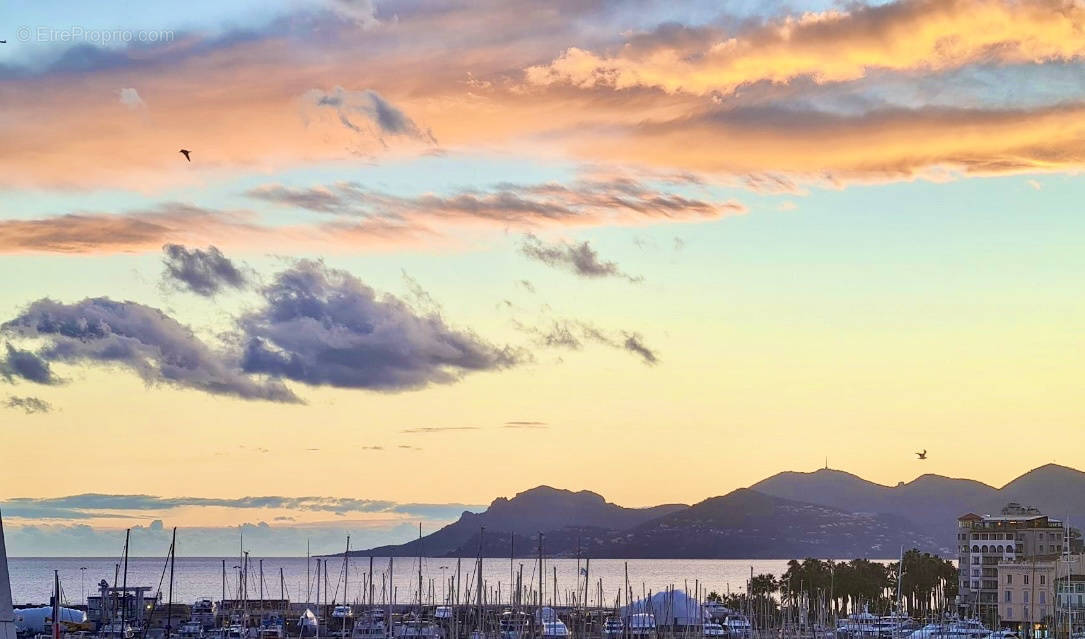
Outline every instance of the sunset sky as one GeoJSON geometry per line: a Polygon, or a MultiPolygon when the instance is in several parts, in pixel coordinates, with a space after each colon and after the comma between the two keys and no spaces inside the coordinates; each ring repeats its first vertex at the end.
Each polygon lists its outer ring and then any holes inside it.
{"type": "Polygon", "coordinates": [[[541,484],[595,491],[624,506],[700,501],[782,471],[832,466],[890,485],[930,472],[1000,484],[1043,462],[1083,465],[1085,282],[1085,5],[1079,0],[899,0],[894,2],[514,0],[99,3],[12,1],[0,8],[0,214],[0,499],[12,554],[61,552],[132,524],[228,529],[244,522],[282,530],[275,551],[302,554],[306,537],[327,535],[327,550],[338,549],[345,529],[371,544],[408,538],[419,519],[434,528],[467,508],[541,484]],[[58,499],[88,492],[129,497],[58,499]]]}

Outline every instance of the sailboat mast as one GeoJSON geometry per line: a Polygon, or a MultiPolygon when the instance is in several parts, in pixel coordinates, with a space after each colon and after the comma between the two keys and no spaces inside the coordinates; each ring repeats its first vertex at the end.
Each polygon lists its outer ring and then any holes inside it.
{"type": "Polygon", "coordinates": [[[373,580],[373,556],[369,556],[369,563],[368,582],[369,586],[368,601],[368,607],[371,609],[373,605],[373,595],[374,591],[373,580]]]}
{"type": "MultiPolygon", "coordinates": [[[[538,551],[539,575],[539,585],[538,600],[537,600],[539,611],[543,606],[543,593],[544,589],[543,574],[543,534],[540,530],[539,534],[538,551]]],[[[540,613],[540,622],[541,620],[541,611],[540,613]]]]}
{"type": "Polygon", "coordinates": [[[419,521],[419,533],[418,556],[418,588],[419,614],[420,618],[423,605],[423,586],[422,563],[422,559],[423,555],[422,550],[422,523],[419,521]]]}
{"type": "Polygon", "coordinates": [[[349,591],[349,583],[348,579],[349,575],[349,552],[350,538],[347,534],[346,543],[346,548],[344,556],[344,599],[343,601],[344,605],[348,606],[348,611],[350,606],[349,591]]]}
{"type": "Polygon", "coordinates": [[[54,570],[54,592],[52,612],[52,633],[53,639],[60,639],[61,635],[60,630],[61,625],[60,612],[60,595],[59,574],[57,570],[54,570]]]}
{"type": "Polygon", "coordinates": [[[172,533],[172,539],[170,549],[170,574],[168,596],[167,613],[165,637],[168,639],[170,635],[172,615],[173,589],[175,569],[175,556],[176,534],[176,527],[174,527],[172,533]]]}
{"type": "Polygon", "coordinates": [[[128,555],[130,536],[130,529],[126,529],[126,537],[124,549],[124,556],[123,560],[124,566],[121,599],[122,603],[121,616],[121,625],[120,632],[123,637],[124,633],[124,628],[127,618],[127,577],[128,555]]]}
{"type": "Polygon", "coordinates": [[[483,589],[482,564],[483,548],[485,527],[480,527],[480,534],[476,575],[477,575],[477,590],[476,601],[478,608],[478,628],[480,636],[484,636],[483,619],[483,605],[482,601],[483,589]]]}

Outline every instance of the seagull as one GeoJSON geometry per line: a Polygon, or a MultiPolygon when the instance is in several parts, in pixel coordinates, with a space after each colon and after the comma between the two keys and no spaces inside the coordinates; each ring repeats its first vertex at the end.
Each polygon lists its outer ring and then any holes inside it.
{"type": "Polygon", "coordinates": [[[180,152],[179,153],[183,154],[186,159],[190,162],[191,162],[190,155],[190,151],[186,149],[182,149],[178,151],[180,152]]]}
{"type": "Polygon", "coordinates": [[[914,453],[916,454],[918,459],[921,460],[926,460],[927,458],[927,450],[925,449],[921,452],[914,453]]]}

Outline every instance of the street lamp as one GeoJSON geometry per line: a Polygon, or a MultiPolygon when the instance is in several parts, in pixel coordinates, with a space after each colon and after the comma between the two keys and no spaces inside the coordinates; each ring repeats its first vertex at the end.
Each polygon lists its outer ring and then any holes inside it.
{"type": "Polygon", "coordinates": [[[86,603],[84,583],[85,572],[88,568],[84,566],[80,568],[80,573],[81,577],[80,581],[81,589],[81,602],[86,603]]]}

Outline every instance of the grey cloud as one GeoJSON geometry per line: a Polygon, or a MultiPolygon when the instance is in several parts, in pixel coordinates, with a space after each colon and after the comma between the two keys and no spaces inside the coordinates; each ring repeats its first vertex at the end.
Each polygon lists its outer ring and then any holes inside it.
{"type": "Polygon", "coordinates": [[[186,507],[217,507],[241,509],[283,509],[315,512],[350,513],[385,513],[429,515],[438,512],[477,510],[485,507],[458,503],[446,504],[403,504],[388,500],[308,496],[296,497],[274,496],[253,496],[234,498],[165,497],[142,494],[111,494],[88,493],[54,498],[11,498],[2,502],[4,514],[21,513],[12,516],[50,518],[57,512],[61,518],[84,518],[104,516],[119,517],[118,513],[157,511],[186,507]]]}
{"type": "Polygon", "coordinates": [[[528,324],[514,320],[513,325],[521,331],[533,336],[540,346],[578,350],[586,343],[593,343],[627,351],[640,357],[645,364],[653,365],[659,362],[658,354],[644,343],[642,337],[637,333],[625,331],[611,332],[580,319],[549,319],[549,323],[541,326],[528,324]]]}
{"type": "Polygon", "coordinates": [[[198,338],[191,330],[160,310],[131,301],[116,301],[106,298],[89,298],[69,305],[46,298],[34,302],[18,316],[0,326],[0,332],[17,337],[46,340],[47,344],[37,353],[40,358],[49,362],[86,363],[122,366],[135,372],[148,383],[165,383],[221,395],[286,402],[301,401],[278,380],[260,381],[243,374],[230,356],[212,349],[198,338]]]}
{"type": "Polygon", "coordinates": [[[626,350],[638,355],[642,358],[645,364],[652,365],[658,363],[658,358],[657,354],[643,343],[641,336],[635,333],[626,333],[623,346],[626,350]]]}
{"type": "Polygon", "coordinates": [[[518,284],[522,287],[527,291],[531,293],[535,293],[536,289],[534,285],[530,281],[525,279],[518,280],[518,284]]]}
{"type": "Polygon", "coordinates": [[[367,188],[357,182],[344,182],[308,188],[296,188],[272,184],[249,190],[246,195],[261,200],[328,214],[353,216],[407,225],[452,219],[470,219],[530,227],[541,225],[586,225],[625,221],[691,221],[706,220],[744,212],[745,207],[735,202],[692,198],[655,189],[630,178],[609,177],[578,180],[569,186],[554,183],[532,184],[498,183],[487,189],[466,189],[446,195],[426,194],[413,197],[402,197],[367,188]]]}
{"type": "Polygon", "coordinates": [[[435,142],[430,133],[421,129],[399,109],[387,101],[378,92],[371,90],[353,91],[337,86],[330,91],[312,89],[306,93],[305,99],[318,107],[326,107],[334,110],[343,126],[355,132],[364,132],[363,128],[352,118],[360,115],[376,126],[378,133],[405,136],[430,142],[435,142]]]}
{"type": "Polygon", "coordinates": [[[521,251],[524,255],[548,265],[567,269],[579,276],[590,278],[617,277],[633,282],[641,282],[643,278],[623,273],[615,262],[600,260],[598,254],[590,245],[588,241],[570,244],[565,242],[547,244],[534,235],[528,234],[521,245],[521,251]]]}
{"type": "Polygon", "coordinates": [[[41,384],[56,384],[60,382],[53,373],[49,363],[33,353],[29,351],[18,349],[9,343],[5,345],[6,354],[0,361],[0,376],[10,382],[18,378],[41,384]]]}
{"type": "MultiPolygon", "coordinates": [[[[373,547],[387,544],[408,542],[417,536],[417,523],[391,519],[381,522],[360,524],[348,520],[332,523],[299,524],[279,519],[274,526],[264,522],[248,522],[241,525],[248,551],[262,557],[281,556],[294,557],[309,544],[314,554],[342,552],[344,535],[349,534],[358,547],[373,547]]],[[[118,532],[116,528],[98,528],[82,523],[25,523],[4,521],[7,547],[10,556],[64,556],[107,557],[116,555],[118,547],[118,532]]],[[[238,526],[217,527],[186,527],[178,536],[178,556],[202,557],[209,556],[227,556],[236,551],[238,526]]],[[[136,554],[153,555],[170,546],[170,527],[150,523],[131,527],[131,547],[136,554]]],[[[455,517],[426,520],[425,526],[430,530],[452,522],[455,517]]],[[[114,568],[109,564],[108,572],[87,575],[89,583],[102,578],[112,581],[114,568]]],[[[20,601],[20,593],[15,592],[16,601],[20,601]]]]}
{"type": "Polygon", "coordinates": [[[9,396],[4,405],[8,408],[17,409],[21,409],[27,414],[50,412],[52,408],[51,404],[39,398],[30,396],[23,397],[15,396],[9,396]]]}
{"type": "Polygon", "coordinates": [[[421,388],[432,383],[452,383],[468,372],[505,369],[522,361],[524,355],[508,347],[501,348],[490,344],[470,332],[450,328],[436,311],[422,316],[401,300],[391,295],[377,296],[375,291],[347,272],[327,268],[320,262],[302,261],[278,275],[262,292],[266,302],[264,307],[245,314],[239,322],[246,339],[242,368],[249,373],[264,373],[314,385],[394,391],[421,388]]]}
{"type": "Polygon", "coordinates": [[[546,422],[536,421],[507,421],[503,426],[504,428],[515,429],[545,429],[550,428],[546,422]]]}
{"type": "Polygon", "coordinates": [[[248,285],[248,279],[245,274],[215,246],[210,246],[206,249],[188,249],[178,244],[165,244],[163,248],[164,255],[165,277],[174,287],[207,297],[214,296],[225,288],[242,289],[248,285]]]}

